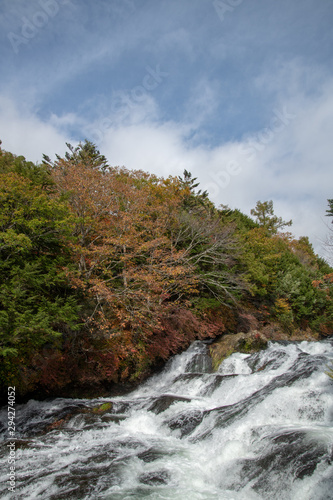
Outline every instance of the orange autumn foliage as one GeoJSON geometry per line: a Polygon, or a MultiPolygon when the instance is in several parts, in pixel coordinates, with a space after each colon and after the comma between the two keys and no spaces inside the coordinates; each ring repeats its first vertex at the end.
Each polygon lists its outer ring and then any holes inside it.
{"type": "Polygon", "coordinates": [[[102,169],[90,162],[59,158],[52,167],[52,176],[60,194],[67,200],[74,218],[74,228],[72,248],[77,271],[67,272],[72,285],[81,291],[90,301],[90,308],[85,312],[84,321],[90,332],[97,332],[110,340],[117,337],[119,356],[127,354],[132,346],[151,335],[152,327],[158,325],[158,318],[167,300],[177,301],[180,297],[197,292],[194,266],[184,259],[185,251],[177,248],[171,235],[178,230],[179,223],[178,214],[183,198],[187,191],[176,178],[161,179],[140,171],[130,172],[124,168],[109,168],[102,169]]]}

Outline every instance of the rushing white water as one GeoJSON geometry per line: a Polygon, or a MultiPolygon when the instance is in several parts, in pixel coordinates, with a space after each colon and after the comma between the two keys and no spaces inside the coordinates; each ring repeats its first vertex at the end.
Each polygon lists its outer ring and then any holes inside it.
{"type": "MultiPolygon", "coordinates": [[[[195,342],[187,352],[173,358],[162,373],[153,377],[131,394],[121,397],[92,400],[57,399],[45,402],[30,401],[17,407],[17,437],[16,452],[17,474],[16,495],[10,495],[7,489],[7,434],[3,428],[4,441],[1,450],[2,466],[0,480],[0,494],[2,499],[98,499],[125,500],[129,499],[202,500],[333,500],[333,381],[324,373],[333,358],[333,341],[315,343],[270,343],[266,350],[252,355],[236,354],[225,360],[217,373],[213,374],[205,343],[195,342]],[[92,413],[92,407],[112,400],[112,409],[103,414],[92,413]]],[[[7,411],[6,407],[0,414],[5,428],[7,411]]]]}

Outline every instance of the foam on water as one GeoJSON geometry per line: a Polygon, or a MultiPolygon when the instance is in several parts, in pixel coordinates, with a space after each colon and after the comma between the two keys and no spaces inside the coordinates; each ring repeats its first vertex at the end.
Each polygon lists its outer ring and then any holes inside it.
{"type": "MultiPolygon", "coordinates": [[[[173,358],[162,373],[155,376],[129,395],[110,399],[84,400],[57,399],[49,402],[32,402],[17,406],[19,439],[17,446],[17,499],[94,499],[237,500],[333,500],[333,381],[325,374],[326,366],[333,357],[333,343],[327,342],[271,343],[266,350],[252,355],[234,354],[223,362],[217,373],[213,373],[207,355],[207,345],[196,341],[186,353],[173,358]],[[91,411],[92,407],[108,401],[114,403],[111,411],[101,415],[91,411]],[[59,428],[51,424],[63,419],[59,428]]],[[[6,438],[0,452],[4,463],[0,475],[0,494],[3,499],[11,498],[6,489],[6,438]]],[[[0,415],[4,421],[6,415],[5,408],[0,415]]]]}

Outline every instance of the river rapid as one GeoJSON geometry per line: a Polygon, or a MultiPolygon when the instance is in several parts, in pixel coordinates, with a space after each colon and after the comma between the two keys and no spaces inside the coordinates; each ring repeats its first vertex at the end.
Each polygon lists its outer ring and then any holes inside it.
{"type": "Polygon", "coordinates": [[[193,500],[333,500],[333,380],[326,375],[327,367],[333,360],[333,340],[318,342],[271,342],[266,350],[250,355],[235,353],[223,362],[217,372],[213,373],[207,343],[197,341],[185,352],[173,358],[161,373],[152,377],[133,392],[125,396],[90,400],[60,398],[41,402],[32,400],[16,407],[16,493],[8,492],[7,406],[0,411],[0,418],[3,441],[1,447],[0,499],[32,499],[193,500]],[[99,406],[110,401],[112,405],[99,406]]]}

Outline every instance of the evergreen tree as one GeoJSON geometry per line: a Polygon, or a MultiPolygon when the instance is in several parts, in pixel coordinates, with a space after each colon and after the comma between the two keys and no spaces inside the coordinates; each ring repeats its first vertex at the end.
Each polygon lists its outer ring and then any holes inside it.
{"type": "MultiPolygon", "coordinates": [[[[328,202],[329,208],[330,209],[326,210],[326,216],[333,217],[333,199],[329,199],[327,200],[328,202]]],[[[331,222],[333,223],[333,219],[331,222]]]]}
{"type": "Polygon", "coordinates": [[[292,220],[285,222],[281,217],[277,217],[274,213],[273,204],[273,200],[264,202],[258,201],[255,208],[251,210],[251,215],[255,216],[257,222],[260,226],[264,228],[271,234],[277,234],[278,230],[283,228],[286,226],[292,226],[292,220]]]}
{"type": "MultiPolygon", "coordinates": [[[[84,165],[95,169],[99,169],[104,172],[109,168],[108,163],[104,155],[102,155],[95,145],[91,142],[87,140],[82,144],[81,141],[77,147],[72,146],[70,143],[66,143],[66,147],[70,150],[65,153],[65,160],[70,163],[74,165],[84,165]]],[[[48,156],[44,154],[43,157],[43,164],[53,168],[55,162],[52,162],[48,156]]],[[[60,155],[56,155],[58,163],[61,159],[60,155]]]]}
{"type": "Polygon", "coordinates": [[[52,343],[61,338],[63,333],[73,331],[77,328],[78,314],[79,308],[63,268],[70,263],[70,254],[68,243],[70,235],[71,219],[67,207],[49,193],[44,184],[45,170],[38,172],[38,166],[26,162],[24,158],[2,152],[0,159],[2,166],[0,177],[0,356],[0,377],[3,383],[18,382],[19,366],[27,365],[31,356],[46,343],[52,343]]]}

